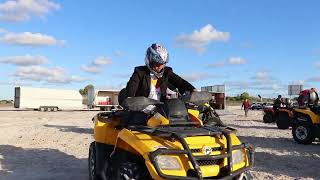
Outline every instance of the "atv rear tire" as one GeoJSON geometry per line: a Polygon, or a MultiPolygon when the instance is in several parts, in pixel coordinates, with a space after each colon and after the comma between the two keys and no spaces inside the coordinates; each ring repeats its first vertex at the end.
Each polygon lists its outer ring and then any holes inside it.
{"type": "Polygon", "coordinates": [[[121,163],[117,171],[117,180],[138,180],[142,179],[144,180],[151,179],[151,178],[147,169],[145,165],[144,164],[140,164],[133,162],[128,161],[126,162],[121,163]]]}
{"type": "Polygon", "coordinates": [[[290,126],[290,118],[288,114],[286,113],[284,113],[280,112],[277,118],[276,122],[278,129],[288,129],[290,126]]]}
{"type": "Polygon", "coordinates": [[[90,144],[89,153],[88,164],[89,176],[89,180],[97,180],[98,178],[97,179],[96,168],[96,153],[95,142],[93,142],[90,144]]]}
{"type": "Polygon", "coordinates": [[[274,119],[272,114],[270,113],[265,113],[265,115],[263,117],[263,122],[266,123],[270,123],[274,122],[274,119]]]}
{"type": "Polygon", "coordinates": [[[298,122],[294,124],[292,130],[292,134],[295,141],[301,144],[310,144],[315,140],[315,136],[313,131],[312,130],[312,124],[311,124],[307,122],[298,122]]]}

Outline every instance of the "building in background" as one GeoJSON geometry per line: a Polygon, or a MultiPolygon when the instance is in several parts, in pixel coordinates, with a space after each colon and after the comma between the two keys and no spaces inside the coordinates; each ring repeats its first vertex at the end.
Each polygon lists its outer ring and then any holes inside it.
{"type": "Polygon", "coordinates": [[[214,86],[209,86],[201,87],[201,91],[207,91],[211,93],[212,95],[212,102],[211,100],[210,105],[215,109],[225,109],[226,105],[226,100],[225,85],[212,85],[214,86]]]}

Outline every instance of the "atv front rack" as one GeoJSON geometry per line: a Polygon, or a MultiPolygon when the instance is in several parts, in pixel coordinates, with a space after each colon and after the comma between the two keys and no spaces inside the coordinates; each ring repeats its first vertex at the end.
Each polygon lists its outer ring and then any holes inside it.
{"type": "Polygon", "coordinates": [[[153,128],[142,126],[134,127],[128,127],[128,129],[145,133],[153,136],[157,136],[161,137],[179,141],[183,145],[183,150],[160,148],[155,151],[150,153],[149,157],[155,168],[159,176],[166,179],[196,180],[203,179],[220,179],[224,180],[231,179],[237,176],[246,171],[253,165],[254,153],[254,149],[252,145],[247,144],[243,143],[239,145],[232,146],[231,141],[230,133],[236,130],[228,127],[211,127],[207,126],[196,128],[188,128],[164,126],[160,127],[153,128]],[[215,135],[225,135],[227,143],[226,153],[219,155],[193,156],[192,152],[184,138],[188,137],[197,136],[212,136],[215,135]],[[159,166],[156,161],[156,157],[160,155],[180,155],[183,154],[187,155],[193,167],[187,175],[191,175],[186,177],[167,175],[162,173],[159,166]],[[219,176],[210,178],[203,178],[199,163],[197,162],[200,160],[204,160],[213,161],[222,160],[227,157],[227,166],[220,170],[219,176]],[[249,166],[243,168],[232,172],[232,150],[243,149],[244,147],[247,151],[247,156],[249,159],[249,166]]]}

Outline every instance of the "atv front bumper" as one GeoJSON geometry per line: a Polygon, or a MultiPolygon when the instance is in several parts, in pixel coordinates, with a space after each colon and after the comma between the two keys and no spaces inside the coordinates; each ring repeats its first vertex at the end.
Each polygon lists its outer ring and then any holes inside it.
{"type": "MultiPolygon", "coordinates": [[[[230,151],[244,148],[246,153],[247,152],[246,156],[248,157],[249,164],[245,167],[235,171],[231,171],[232,163],[228,163],[228,165],[221,169],[220,170],[219,176],[215,177],[208,178],[204,178],[201,176],[201,172],[198,170],[201,168],[195,168],[200,166],[196,163],[198,159],[202,159],[204,157],[198,156],[193,156],[194,160],[194,168],[188,171],[194,171],[193,174],[197,174],[197,176],[193,177],[189,177],[175,176],[163,174],[159,166],[156,161],[156,157],[160,155],[176,155],[187,154],[189,153],[185,150],[177,150],[163,149],[159,149],[151,153],[150,153],[149,157],[155,168],[158,174],[161,178],[168,179],[190,180],[209,179],[215,179],[228,180],[238,176],[242,173],[248,170],[252,167],[254,160],[254,147],[248,144],[241,144],[243,145],[233,146],[232,146],[230,151]]],[[[207,156],[205,157],[209,160],[217,160],[225,158],[228,158],[228,162],[232,162],[232,153],[226,153],[222,155],[217,155],[209,157],[207,156]]]]}
{"type": "MultiPolygon", "coordinates": [[[[235,129],[228,127],[205,126],[197,128],[191,128],[181,129],[180,127],[176,127],[164,126],[159,128],[139,127],[135,127],[130,129],[154,136],[156,136],[167,139],[177,141],[182,144],[182,149],[174,149],[160,148],[155,151],[149,153],[149,159],[156,171],[159,176],[164,179],[181,179],[186,180],[217,179],[221,179],[225,180],[233,178],[248,170],[249,168],[253,166],[254,160],[254,148],[252,145],[243,143],[240,145],[232,145],[231,134],[235,132],[235,129]],[[208,155],[202,156],[194,155],[185,139],[187,137],[191,137],[194,136],[224,136],[226,139],[226,143],[224,146],[224,153],[219,155],[208,155]],[[181,176],[164,174],[158,164],[157,157],[162,155],[186,155],[192,167],[186,172],[186,176],[181,176]],[[227,159],[226,165],[219,169],[219,171],[216,176],[208,178],[209,177],[203,177],[201,170],[201,167],[199,163],[201,160],[216,161],[223,160],[227,159]],[[233,171],[233,160],[232,152],[235,150],[239,150],[243,149],[246,154],[247,159],[242,162],[247,162],[243,168],[233,171]]],[[[218,165],[220,166],[220,162],[214,165],[218,165]]]]}

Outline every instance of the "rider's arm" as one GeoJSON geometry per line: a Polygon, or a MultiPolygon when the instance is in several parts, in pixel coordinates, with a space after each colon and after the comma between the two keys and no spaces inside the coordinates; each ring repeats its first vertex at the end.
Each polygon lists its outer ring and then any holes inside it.
{"type": "Polygon", "coordinates": [[[136,95],[136,91],[138,90],[139,83],[141,78],[140,77],[139,73],[138,68],[135,68],[135,69],[127,84],[126,88],[127,92],[127,97],[134,97],[136,95]]]}
{"type": "Polygon", "coordinates": [[[166,67],[168,72],[167,71],[168,75],[168,79],[169,83],[170,83],[177,88],[178,88],[180,93],[182,94],[186,91],[192,91],[196,89],[195,87],[190,84],[190,83],[179,76],[172,71],[172,68],[168,67],[166,67]]]}

